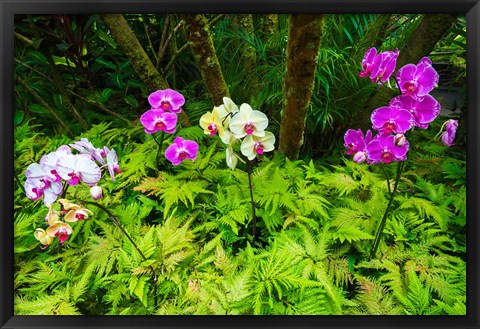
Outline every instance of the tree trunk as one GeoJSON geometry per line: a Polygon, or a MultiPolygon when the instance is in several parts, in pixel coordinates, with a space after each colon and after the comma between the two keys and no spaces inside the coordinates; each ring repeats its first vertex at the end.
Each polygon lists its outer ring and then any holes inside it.
{"type": "MultiPolygon", "coordinates": [[[[248,78],[246,87],[251,91],[248,94],[249,96],[254,95],[258,89],[257,62],[257,57],[255,49],[251,44],[245,41],[242,41],[243,45],[242,58],[242,65],[245,72],[248,72],[248,78]]],[[[255,40],[255,30],[253,26],[253,19],[251,14],[244,15],[239,15],[239,21],[240,25],[245,31],[248,35],[251,40],[255,40]]]]}
{"type": "MultiPolygon", "coordinates": [[[[148,56],[122,14],[102,14],[101,18],[105,21],[108,26],[113,38],[123,51],[126,57],[131,60],[133,68],[139,77],[147,86],[152,92],[161,89],[165,89],[169,88],[168,82],[161,76],[148,56]]],[[[187,115],[183,110],[179,115],[179,120],[183,126],[190,126],[189,120],[187,115]]]]}
{"type": "Polygon", "coordinates": [[[284,106],[280,129],[279,151],[287,156],[291,160],[298,159],[300,148],[303,143],[306,117],[314,83],[314,78],[317,65],[317,56],[319,51],[324,15],[296,14],[290,16],[286,60],[287,66],[284,84],[284,106]]]}
{"type": "Polygon", "coordinates": [[[186,35],[191,47],[194,57],[195,62],[205,83],[214,105],[218,106],[223,103],[223,97],[230,97],[227,85],[224,79],[223,74],[218,61],[208,26],[208,21],[204,15],[198,14],[200,15],[181,15],[185,22],[185,27],[186,35]]]}
{"type": "Polygon", "coordinates": [[[263,25],[264,29],[264,33],[267,39],[274,35],[274,34],[278,32],[278,15],[276,14],[266,14],[268,15],[264,15],[264,21],[263,25]]]}
{"type": "MultiPolygon", "coordinates": [[[[434,48],[437,42],[441,39],[443,35],[451,26],[455,19],[453,15],[435,14],[426,14],[417,28],[411,35],[406,44],[399,52],[399,56],[397,60],[396,70],[409,63],[417,64],[418,60],[425,56],[428,56],[434,48]]],[[[385,86],[380,86],[378,90],[367,102],[363,111],[359,111],[358,115],[352,118],[352,122],[356,124],[355,128],[369,129],[371,127],[370,114],[373,110],[382,106],[387,106],[390,99],[399,94],[398,88],[391,89],[385,86]]]]}

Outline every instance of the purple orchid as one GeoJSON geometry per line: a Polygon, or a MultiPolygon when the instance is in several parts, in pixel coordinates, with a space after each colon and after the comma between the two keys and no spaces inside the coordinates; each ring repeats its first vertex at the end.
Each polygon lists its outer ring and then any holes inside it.
{"type": "Polygon", "coordinates": [[[399,133],[404,134],[407,130],[411,129],[414,124],[414,116],[408,111],[400,108],[392,107],[380,107],[372,112],[371,117],[372,124],[374,129],[382,133],[389,134],[394,133],[398,134],[399,133]]]}
{"type": "Polygon", "coordinates": [[[407,95],[401,95],[393,98],[389,103],[390,107],[395,108],[406,110],[412,114],[414,118],[414,125],[419,128],[424,129],[428,128],[428,124],[432,122],[440,113],[441,105],[434,97],[430,95],[426,95],[422,97],[419,97],[407,95]]]}
{"type": "Polygon", "coordinates": [[[408,64],[399,69],[396,75],[398,86],[402,94],[407,95],[425,96],[426,95],[437,86],[439,80],[439,76],[435,69],[432,66],[432,62],[428,57],[423,57],[416,65],[412,64],[408,64]]]}
{"type": "Polygon", "coordinates": [[[454,140],[456,135],[456,131],[458,127],[458,121],[456,120],[451,119],[444,123],[444,124],[446,128],[446,131],[442,133],[441,137],[442,143],[446,146],[453,146],[455,145],[454,140]]]}
{"type": "Polygon", "coordinates": [[[372,137],[372,133],[369,129],[364,136],[363,132],[359,128],[358,130],[348,129],[344,136],[344,145],[348,150],[344,153],[349,154],[353,154],[359,151],[363,151],[366,145],[371,141],[372,137]]]}
{"type": "Polygon", "coordinates": [[[185,140],[181,137],[176,137],[172,145],[167,148],[165,152],[165,156],[174,166],[178,165],[185,159],[195,160],[197,157],[198,148],[198,144],[194,141],[189,140],[185,140]]]}
{"type": "Polygon", "coordinates": [[[158,90],[154,92],[149,95],[148,100],[153,109],[160,109],[164,111],[168,111],[170,112],[177,113],[181,112],[181,106],[185,104],[185,99],[183,95],[176,91],[171,89],[167,89],[163,90],[158,90]]]}
{"type": "Polygon", "coordinates": [[[356,163],[360,163],[364,162],[367,158],[366,150],[366,146],[372,139],[372,133],[369,129],[364,136],[363,132],[359,128],[358,130],[348,129],[344,136],[344,146],[348,149],[344,154],[355,154],[353,159],[356,163]]]}
{"type": "Polygon", "coordinates": [[[95,185],[99,181],[101,177],[101,170],[97,164],[87,155],[83,154],[67,154],[61,158],[57,165],[57,172],[68,184],[73,185],[77,185],[81,181],[91,186],[95,185]]]}
{"type": "Polygon", "coordinates": [[[406,161],[406,154],[409,148],[409,144],[402,134],[402,137],[393,135],[377,134],[373,139],[367,146],[366,148],[369,158],[369,163],[375,164],[378,163],[385,163],[387,164],[393,161],[406,161]],[[399,143],[400,139],[403,142],[399,143]]]}
{"type": "Polygon", "coordinates": [[[374,60],[377,54],[377,50],[375,47],[371,47],[373,48],[368,49],[364,55],[362,62],[362,70],[359,74],[360,77],[368,77],[372,74],[374,60]]]}
{"type": "Polygon", "coordinates": [[[398,56],[398,49],[396,49],[395,52],[391,51],[387,51],[379,53],[374,59],[372,65],[372,71],[370,75],[371,82],[376,82],[379,84],[386,82],[390,77],[395,69],[398,56]]]}
{"type": "Polygon", "coordinates": [[[165,112],[159,109],[152,109],[147,111],[140,117],[140,121],[145,128],[145,133],[152,134],[158,131],[163,131],[170,134],[174,133],[176,131],[177,117],[176,113],[165,112]]]}

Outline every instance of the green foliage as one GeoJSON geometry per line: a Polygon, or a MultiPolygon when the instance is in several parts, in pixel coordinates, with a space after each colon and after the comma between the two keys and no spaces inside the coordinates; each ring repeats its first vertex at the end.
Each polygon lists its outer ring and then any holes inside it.
{"type": "MultiPolygon", "coordinates": [[[[165,137],[162,152],[178,136],[199,142],[198,158],[174,167],[157,151],[158,147],[151,135],[146,134],[137,119],[149,106],[146,98],[150,91],[136,77],[130,61],[126,59],[98,16],[76,17],[70,23],[55,27],[44,16],[18,16],[16,32],[31,39],[32,45],[16,39],[15,75],[38,93],[72,132],[72,137],[39,99],[32,99],[22,84],[15,88],[15,188],[14,192],[15,314],[36,315],[145,315],[149,314],[204,315],[351,315],[466,315],[466,171],[465,150],[462,145],[448,149],[432,139],[441,124],[434,122],[429,130],[415,129],[407,161],[375,260],[368,256],[388,201],[394,173],[393,165],[360,165],[342,157],[341,138],[350,121],[377,87],[357,77],[363,52],[375,43],[383,50],[402,46],[419,22],[420,15],[328,15],[325,23],[302,154],[313,159],[292,161],[278,154],[265,156],[254,164],[252,176],[258,240],[252,245],[252,206],[245,164],[240,162],[234,171],[225,164],[225,146],[216,139],[210,139],[197,124],[201,116],[213,107],[188,51],[181,50],[186,42],[178,16],[132,14],[125,16],[154,64],[167,36],[171,36],[157,67],[173,88],[182,91],[187,101],[183,108],[192,125],[165,137]],[[105,145],[117,152],[122,173],[102,180],[103,196],[99,202],[111,212],[133,240],[138,249],[101,209],[88,205],[94,216],[72,225],[74,232],[60,249],[56,242],[44,251],[32,234],[37,227],[45,227],[46,208],[41,201],[27,200],[23,188],[26,167],[46,154],[82,138],[88,138],[96,147],[105,145]],[[50,32],[49,42],[30,30],[31,26],[50,32]],[[82,40],[66,40],[68,28],[84,36],[82,40]],[[372,33],[374,24],[385,24],[387,35],[372,33]],[[61,91],[56,75],[60,77],[66,91],[61,91]],[[50,53],[54,65],[46,65],[50,53]],[[70,99],[79,116],[67,104],[70,99]],[[152,268],[158,278],[155,283],[152,268]]],[[[253,36],[233,15],[208,15],[215,46],[233,100],[239,104],[246,102],[267,114],[273,132],[277,132],[281,118],[288,16],[282,14],[272,34],[263,29],[263,15],[255,15],[253,36]],[[256,69],[251,72],[243,68],[247,48],[254,50],[256,69]]],[[[460,17],[438,49],[458,51],[455,65],[462,67],[464,22],[460,17]]],[[[69,187],[66,197],[77,202],[90,200],[88,186],[69,187]]]]}

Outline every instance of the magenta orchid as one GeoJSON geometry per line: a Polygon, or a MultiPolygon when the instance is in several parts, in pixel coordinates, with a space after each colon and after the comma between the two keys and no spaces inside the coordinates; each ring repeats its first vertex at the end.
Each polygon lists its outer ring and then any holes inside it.
{"type": "Polygon", "coordinates": [[[145,133],[152,134],[159,131],[163,131],[170,134],[174,133],[176,131],[177,117],[176,113],[167,112],[160,109],[151,109],[142,114],[140,121],[145,128],[145,133]]]}
{"type": "Polygon", "coordinates": [[[458,121],[453,119],[450,119],[444,123],[445,128],[446,126],[446,131],[442,133],[441,137],[442,143],[446,146],[453,146],[455,145],[454,140],[456,136],[456,131],[458,127],[458,121]]]}
{"type": "Polygon", "coordinates": [[[390,107],[395,108],[406,110],[410,112],[413,116],[414,120],[414,125],[419,128],[424,129],[428,128],[428,124],[435,120],[440,113],[441,105],[435,98],[430,95],[426,95],[422,97],[417,97],[409,95],[401,95],[393,98],[389,103],[390,107]]]}
{"type": "Polygon", "coordinates": [[[372,65],[372,71],[370,75],[371,82],[377,82],[379,85],[387,81],[393,73],[394,69],[395,69],[396,63],[398,56],[398,48],[395,52],[391,51],[387,51],[379,53],[374,59],[372,65]]]}
{"type": "Polygon", "coordinates": [[[176,137],[171,145],[166,149],[165,153],[165,157],[175,166],[179,165],[185,159],[193,160],[197,159],[198,145],[195,141],[186,140],[181,137],[176,137]]]}
{"type": "Polygon", "coordinates": [[[400,108],[392,107],[380,107],[372,112],[371,117],[372,124],[374,129],[386,134],[397,133],[404,133],[408,130],[411,129],[414,124],[414,116],[408,111],[400,108]]]}
{"type": "Polygon", "coordinates": [[[426,95],[437,86],[439,79],[439,75],[433,67],[432,62],[429,58],[425,57],[420,59],[417,65],[412,64],[408,64],[399,69],[396,75],[398,86],[402,94],[407,95],[425,96],[426,95]]]}
{"type": "Polygon", "coordinates": [[[176,91],[171,89],[167,89],[163,90],[158,90],[152,93],[148,97],[148,101],[152,108],[175,113],[181,113],[181,106],[183,106],[185,102],[185,99],[183,95],[176,91]]]}
{"type": "Polygon", "coordinates": [[[372,82],[381,84],[387,81],[393,73],[395,68],[398,55],[398,48],[394,51],[389,51],[381,52],[377,54],[377,49],[373,47],[368,49],[364,55],[362,62],[362,70],[359,74],[360,77],[369,77],[372,82]]]}
{"type": "Polygon", "coordinates": [[[394,161],[405,161],[407,152],[409,148],[409,144],[407,140],[403,139],[401,147],[398,142],[396,143],[398,137],[394,135],[390,135],[378,134],[372,140],[366,147],[366,149],[370,163],[374,164],[377,163],[384,163],[388,164],[394,161]]]}
{"type": "Polygon", "coordinates": [[[358,130],[348,129],[344,136],[344,145],[348,150],[344,154],[354,154],[360,151],[364,151],[367,144],[371,141],[372,137],[372,133],[369,129],[364,136],[363,132],[359,128],[358,130]]]}
{"type": "Polygon", "coordinates": [[[369,77],[372,73],[374,60],[377,54],[377,50],[375,47],[371,47],[373,48],[368,49],[364,55],[362,62],[362,70],[359,74],[360,77],[369,77]]]}

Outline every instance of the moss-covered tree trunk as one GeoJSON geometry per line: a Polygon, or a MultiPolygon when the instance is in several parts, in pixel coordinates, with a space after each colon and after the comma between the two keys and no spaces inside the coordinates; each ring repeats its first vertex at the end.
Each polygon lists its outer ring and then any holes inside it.
{"type": "MultiPolygon", "coordinates": [[[[246,87],[248,87],[250,91],[249,95],[254,95],[258,88],[258,78],[256,66],[257,66],[257,62],[256,51],[252,44],[247,41],[242,42],[243,49],[241,62],[243,68],[245,72],[249,72],[248,77],[248,82],[246,87]]],[[[239,16],[239,24],[244,30],[248,36],[251,41],[254,41],[255,35],[255,31],[254,26],[253,19],[251,14],[244,14],[239,16]]]]}
{"type": "MultiPolygon", "coordinates": [[[[428,56],[434,48],[436,44],[453,24],[455,17],[451,15],[441,14],[426,14],[417,28],[410,36],[406,44],[399,52],[396,66],[397,70],[403,66],[409,63],[417,64],[418,60],[425,56],[428,56]]],[[[378,87],[378,91],[372,95],[363,108],[365,109],[359,112],[352,120],[355,124],[355,128],[367,129],[371,127],[370,114],[373,110],[382,106],[387,106],[390,99],[399,94],[397,88],[390,89],[386,86],[378,87]]]]}
{"type": "Polygon", "coordinates": [[[319,51],[324,15],[297,14],[290,15],[289,24],[286,61],[287,65],[284,83],[284,104],[283,113],[280,130],[279,151],[283,153],[290,159],[297,159],[299,154],[300,148],[303,143],[303,139],[305,127],[305,121],[314,83],[314,77],[317,65],[317,56],[319,51]]]}
{"type": "Polygon", "coordinates": [[[132,65],[139,78],[152,90],[168,88],[168,83],[158,72],[133,32],[122,14],[104,14],[100,16],[107,24],[112,35],[112,36],[123,51],[126,57],[132,61],[132,65]]]}
{"type": "Polygon", "coordinates": [[[264,35],[265,33],[266,39],[267,39],[274,35],[274,34],[278,32],[278,23],[279,25],[278,19],[278,15],[276,14],[268,14],[264,16],[263,25],[264,35]]]}
{"type": "Polygon", "coordinates": [[[198,14],[200,15],[182,15],[182,18],[185,22],[185,27],[186,35],[191,47],[194,57],[195,62],[205,83],[214,105],[219,105],[223,103],[223,97],[230,97],[227,85],[224,79],[223,75],[214,47],[212,38],[210,34],[208,21],[204,15],[198,14]]]}
{"type": "MultiPolygon", "coordinates": [[[[147,86],[152,92],[156,90],[169,88],[168,82],[161,76],[148,56],[132,30],[125,19],[122,14],[102,14],[101,18],[105,21],[108,26],[113,38],[123,51],[126,57],[131,60],[133,68],[139,77],[147,86]]],[[[183,126],[188,126],[190,125],[187,114],[183,111],[179,115],[179,120],[183,126]]]]}

